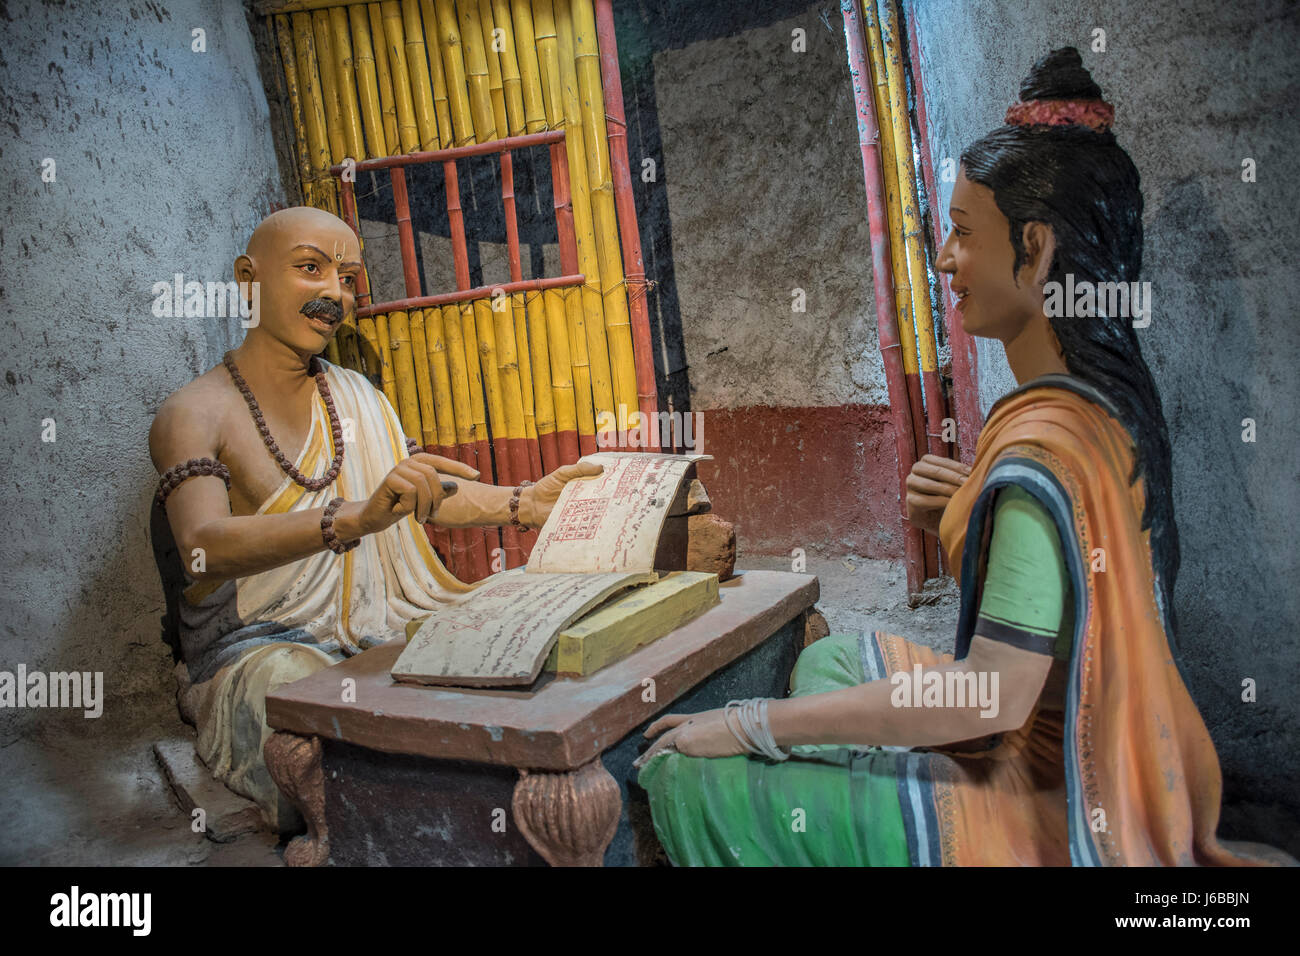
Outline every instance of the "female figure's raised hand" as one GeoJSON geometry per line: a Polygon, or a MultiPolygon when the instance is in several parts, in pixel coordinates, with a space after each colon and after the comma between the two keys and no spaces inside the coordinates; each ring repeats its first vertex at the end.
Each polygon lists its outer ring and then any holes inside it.
{"type": "Polygon", "coordinates": [[[926,454],[914,464],[906,481],[907,495],[907,512],[910,523],[937,536],[944,509],[972,471],[970,466],[952,459],[926,454]]]}

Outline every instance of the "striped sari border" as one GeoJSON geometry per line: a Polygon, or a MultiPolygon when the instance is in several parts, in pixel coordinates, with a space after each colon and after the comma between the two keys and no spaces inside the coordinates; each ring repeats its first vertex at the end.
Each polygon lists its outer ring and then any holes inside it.
{"type": "MultiPolygon", "coordinates": [[[[985,521],[991,513],[996,489],[1014,484],[1035,497],[1051,515],[1061,540],[1073,591],[1075,612],[1067,700],[1066,756],[1065,763],[1069,849],[1072,864],[1076,866],[1099,866],[1100,857],[1092,838],[1081,782],[1078,776],[1079,759],[1077,730],[1082,654],[1087,618],[1088,582],[1074,524],[1073,505],[1065,489],[1052,472],[1037,461],[1010,455],[991,468],[971,515],[967,531],[966,542],[981,542],[985,521]]],[[[967,547],[962,558],[962,600],[957,640],[958,658],[964,656],[973,635],[976,616],[975,597],[979,549],[967,547]]]]}
{"type": "MultiPolygon", "coordinates": [[[[942,866],[942,853],[928,755],[915,752],[906,746],[886,746],[878,748],[893,754],[899,802],[910,858],[916,866],[942,866]]],[[[872,681],[884,679],[889,676],[879,637],[879,631],[863,632],[858,634],[858,649],[865,680],[872,681]]]]}
{"type": "Polygon", "coordinates": [[[943,861],[928,754],[912,752],[903,752],[896,755],[898,797],[909,851],[913,863],[918,866],[941,866],[943,861]]]}

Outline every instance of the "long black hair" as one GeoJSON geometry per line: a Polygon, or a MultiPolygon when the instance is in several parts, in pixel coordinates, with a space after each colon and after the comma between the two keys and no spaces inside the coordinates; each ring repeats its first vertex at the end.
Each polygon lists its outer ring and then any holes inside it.
{"type": "MultiPolygon", "coordinates": [[[[1012,277],[1027,260],[1021,236],[1026,222],[1044,222],[1054,231],[1056,250],[1048,281],[1064,283],[1067,273],[1078,283],[1137,282],[1141,270],[1143,200],[1137,168],[1109,130],[1098,132],[1085,126],[1007,125],[989,133],[962,152],[961,162],[968,180],[991,188],[998,208],[1010,222],[1010,237],[1015,256],[1012,277]]],[[[1110,398],[1137,448],[1129,484],[1145,477],[1145,502],[1141,528],[1150,528],[1154,570],[1170,626],[1175,620],[1172,598],[1180,559],[1179,540],[1172,499],[1171,446],[1158,392],[1128,316],[1106,316],[1099,313],[1090,317],[1048,316],[1071,374],[1089,383],[1110,398]]],[[[1021,101],[1101,99],[1102,94],[1073,46],[1053,51],[1034,65],[1020,89],[1021,101]]]]}

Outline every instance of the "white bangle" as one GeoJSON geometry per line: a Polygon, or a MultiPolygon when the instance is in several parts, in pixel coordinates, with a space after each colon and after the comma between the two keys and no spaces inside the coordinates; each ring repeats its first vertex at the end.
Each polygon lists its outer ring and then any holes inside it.
{"type": "Polygon", "coordinates": [[[754,698],[745,700],[730,700],[724,710],[724,720],[733,734],[749,753],[775,761],[783,761],[789,758],[790,754],[780,749],[771,733],[768,718],[768,698],[754,698]],[[742,733],[737,733],[726,719],[734,705],[742,733]]]}

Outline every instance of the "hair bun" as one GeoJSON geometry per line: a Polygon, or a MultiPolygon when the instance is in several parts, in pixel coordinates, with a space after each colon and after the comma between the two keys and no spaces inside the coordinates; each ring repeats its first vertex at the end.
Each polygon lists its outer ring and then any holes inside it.
{"type": "Polygon", "coordinates": [[[1035,63],[1020,87],[1020,100],[1026,102],[1034,100],[1089,100],[1102,98],[1102,91],[1083,64],[1079,51],[1074,47],[1064,47],[1051,52],[1035,63]]]}

